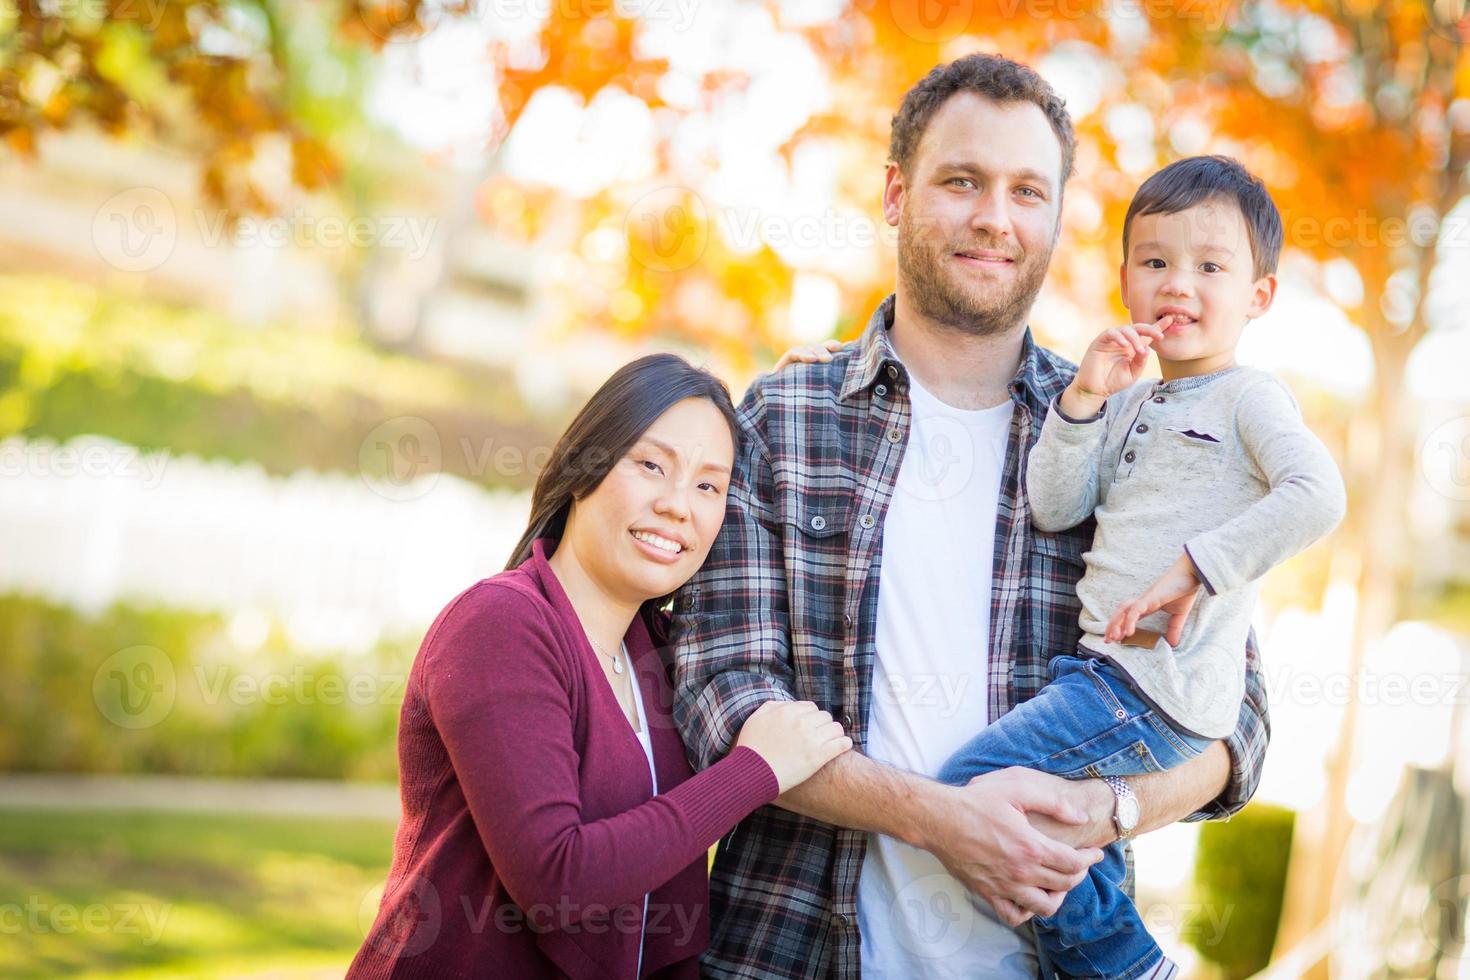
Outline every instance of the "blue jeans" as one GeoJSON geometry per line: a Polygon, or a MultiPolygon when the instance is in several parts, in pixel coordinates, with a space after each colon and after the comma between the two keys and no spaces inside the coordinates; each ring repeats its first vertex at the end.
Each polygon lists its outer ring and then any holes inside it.
{"type": "MultiPolygon", "coordinates": [[[[1072,779],[1134,775],[1171,769],[1201,754],[1211,741],[1178,731],[1140,697],[1119,668],[1099,658],[1059,655],[1050,660],[1051,680],[1038,694],[987,726],[948,760],[937,777],[946,784],[961,785],[983,773],[1016,765],[1072,779]]],[[[1089,869],[1088,876],[1066,895],[1056,914],[1031,920],[1037,937],[1057,968],[1072,977],[1134,978],[1150,971],[1163,953],[1146,929],[1134,904],[1121,887],[1126,871],[1123,847],[1120,841],[1105,847],[1103,859],[1089,869]]]]}

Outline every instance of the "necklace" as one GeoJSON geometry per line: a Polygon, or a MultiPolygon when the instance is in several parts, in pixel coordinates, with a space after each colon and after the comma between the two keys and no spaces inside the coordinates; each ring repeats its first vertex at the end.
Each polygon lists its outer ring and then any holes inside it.
{"type": "Polygon", "coordinates": [[[621,658],[616,655],[608,654],[596,641],[591,638],[589,633],[588,638],[594,647],[598,652],[612,660],[614,673],[621,675],[623,672],[623,668],[621,658]]]}

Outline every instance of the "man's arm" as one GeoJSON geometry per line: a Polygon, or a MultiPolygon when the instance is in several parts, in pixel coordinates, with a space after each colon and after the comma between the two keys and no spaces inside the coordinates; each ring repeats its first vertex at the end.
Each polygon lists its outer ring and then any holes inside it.
{"type": "Polygon", "coordinates": [[[876,761],[852,750],[833,760],[813,777],[777,798],[777,806],[843,827],[888,835],[933,853],[949,871],[969,889],[990,903],[1002,920],[1015,927],[1034,914],[1053,915],[1064,897],[1085,876],[1087,868],[1102,857],[1101,851],[1089,845],[1064,843],[1028,824],[1028,815],[1042,816],[1058,827],[1077,825],[1088,819],[1077,784],[1048,774],[1017,768],[984,774],[963,787],[953,787],[876,761]]]}

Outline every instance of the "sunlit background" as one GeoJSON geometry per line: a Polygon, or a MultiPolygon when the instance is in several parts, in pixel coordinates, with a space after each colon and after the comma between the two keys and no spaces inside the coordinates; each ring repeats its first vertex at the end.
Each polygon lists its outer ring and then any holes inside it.
{"type": "Polygon", "coordinates": [[[1176,825],[1137,843],[1139,896],[1146,921],[1192,977],[1467,977],[1470,525],[1470,27],[1464,1],[1228,4],[1214,0],[790,0],[476,0],[456,4],[257,0],[80,0],[0,8],[0,711],[0,975],[341,976],[377,907],[397,812],[394,736],[406,673],[426,625],[455,592],[502,567],[527,515],[529,485],[570,412],[619,364],[647,350],[677,350],[720,373],[738,394],[789,345],[857,334],[894,279],[895,235],[878,212],[890,119],[906,89],[935,64],[981,49],[1031,63],[1068,99],[1081,139],[1051,276],[1030,320],[1039,339],[1075,360],[1096,330],[1124,315],[1115,289],[1122,215],[1138,182],[1181,154],[1230,152],[1263,176],[1283,210],[1287,237],[1276,307],[1247,330],[1240,360],[1285,376],[1348,478],[1351,514],[1333,537],[1269,574],[1258,615],[1274,734],[1258,799],[1230,823],[1176,825]]]}

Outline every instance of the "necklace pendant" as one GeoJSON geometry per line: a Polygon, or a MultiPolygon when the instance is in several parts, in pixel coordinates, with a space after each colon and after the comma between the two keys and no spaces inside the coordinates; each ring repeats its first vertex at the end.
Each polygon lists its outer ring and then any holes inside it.
{"type": "Polygon", "coordinates": [[[621,658],[614,656],[613,661],[615,674],[621,675],[623,672],[623,668],[621,658]]]}

